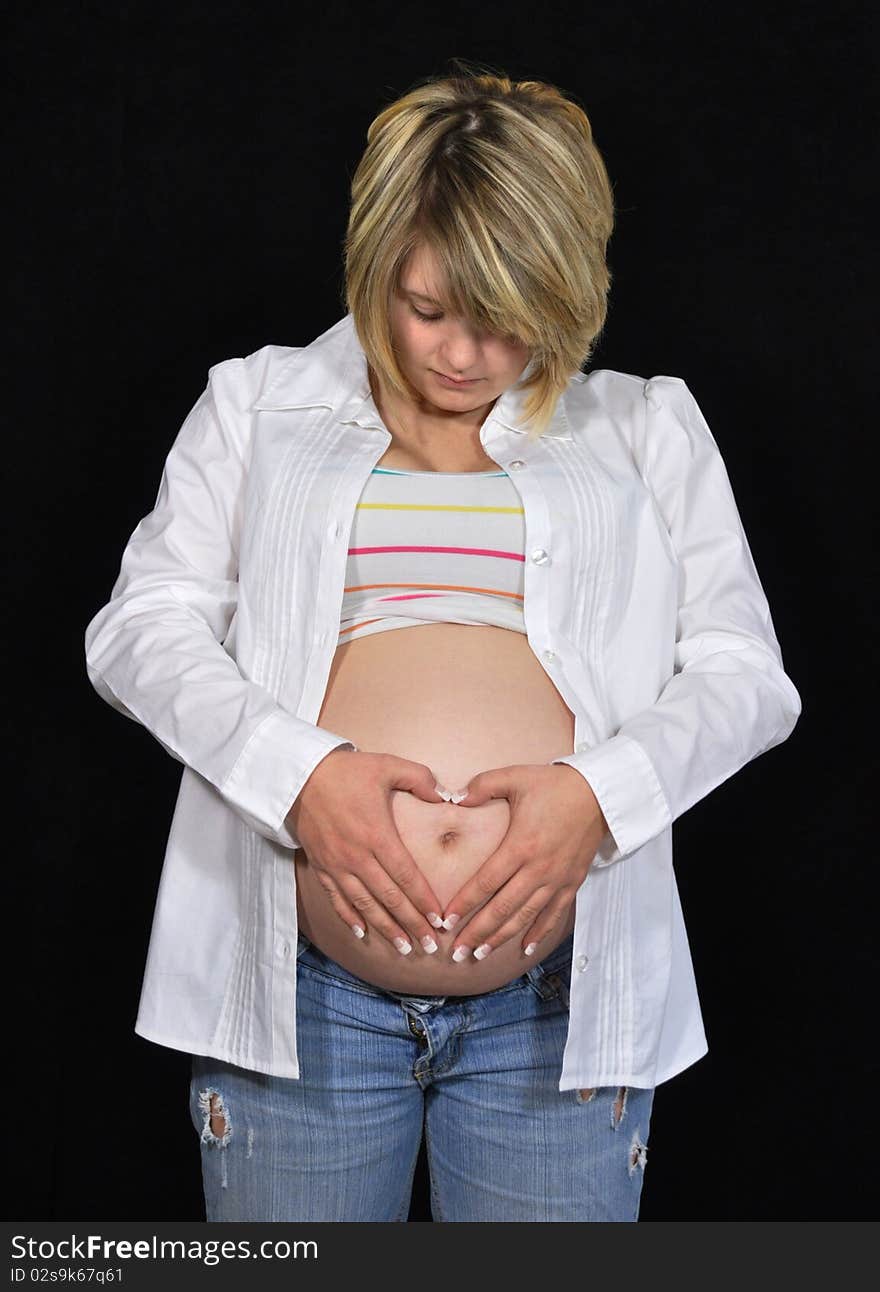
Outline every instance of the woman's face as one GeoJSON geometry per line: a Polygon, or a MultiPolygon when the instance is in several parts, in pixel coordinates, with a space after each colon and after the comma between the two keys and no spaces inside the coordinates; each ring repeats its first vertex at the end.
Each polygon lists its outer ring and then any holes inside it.
{"type": "Polygon", "coordinates": [[[392,333],[400,365],[411,383],[422,395],[421,412],[442,416],[465,414],[485,407],[516,381],[529,360],[530,351],[527,346],[477,329],[467,320],[446,312],[438,302],[443,294],[436,273],[433,255],[428,248],[420,246],[409,258],[402,272],[392,305],[392,333]],[[440,375],[468,380],[459,388],[443,381],[440,375]]]}

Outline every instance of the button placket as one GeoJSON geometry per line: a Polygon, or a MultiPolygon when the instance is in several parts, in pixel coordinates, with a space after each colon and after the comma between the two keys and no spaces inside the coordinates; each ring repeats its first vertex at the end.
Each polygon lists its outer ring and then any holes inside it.
{"type": "MultiPolygon", "coordinates": [[[[535,588],[533,593],[535,609],[533,613],[537,616],[543,616],[545,631],[547,627],[547,586],[540,580],[541,586],[535,588]]],[[[553,564],[551,552],[545,546],[534,546],[529,553],[530,564],[546,568],[553,564]]],[[[545,665],[553,665],[555,673],[563,666],[558,651],[549,646],[541,651],[541,659],[545,665]]],[[[524,459],[515,458],[506,463],[505,468],[508,472],[525,469],[528,464],[524,459]]],[[[537,513],[543,524],[547,533],[551,532],[548,527],[551,522],[546,507],[540,507],[537,513]]]]}
{"type": "MultiPolygon", "coordinates": [[[[530,551],[529,558],[533,565],[545,567],[552,565],[552,558],[550,552],[545,547],[537,546],[530,551]]],[[[557,652],[549,647],[541,651],[541,657],[547,665],[553,664],[557,659],[557,652]]],[[[522,470],[528,465],[523,459],[513,459],[506,464],[507,471],[522,470]]]]}

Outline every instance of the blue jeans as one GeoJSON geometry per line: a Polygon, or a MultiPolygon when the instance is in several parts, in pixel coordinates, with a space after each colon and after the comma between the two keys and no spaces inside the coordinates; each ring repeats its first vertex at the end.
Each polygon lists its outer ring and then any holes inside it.
{"type": "Polygon", "coordinates": [[[512,982],[493,991],[467,996],[415,997],[377,987],[352,974],[300,935],[297,951],[297,1033],[301,1078],[272,1077],[205,1056],[193,1055],[189,1113],[199,1138],[207,1221],[406,1221],[423,1130],[430,1178],[434,1221],[637,1221],[645,1165],[653,1089],[601,1087],[592,1092],[557,1089],[567,1033],[572,937],[512,982]]]}

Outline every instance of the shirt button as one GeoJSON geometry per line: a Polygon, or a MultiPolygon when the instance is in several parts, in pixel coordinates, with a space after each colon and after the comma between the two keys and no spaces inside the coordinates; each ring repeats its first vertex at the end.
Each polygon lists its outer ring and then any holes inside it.
{"type": "Polygon", "coordinates": [[[579,742],[576,746],[576,752],[586,752],[590,749],[590,745],[586,742],[579,742]]]}
{"type": "Polygon", "coordinates": [[[588,963],[588,957],[582,954],[577,956],[575,963],[578,971],[584,971],[588,963]]]}
{"type": "Polygon", "coordinates": [[[515,459],[508,463],[508,469],[517,470],[525,467],[526,463],[522,460],[518,459],[515,459]]]}
{"type": "Polygon", "coordinates": [[[289,942],[285,941],[281,947],[281,954],[285,957],[289,956],[291,948],[289,942]]]}
{"type": "Polygon", "coordinates": [[[318,637],[318,643],[322,646],[326,643],[328,635],[326,631],[322,631],[318,637]]]}
{"type": "Polygon", "coordinates": [[[545,650],[543,653],[543,657],[546,662],[551,663],[556,657],[556,653],[552,650],[545,650]]]}
{"type": "Polygon", "coordinates": [[[550,557],[547,551],[541,548],[535,548],[531,554],[531,560],[536,564],[548,564],[550,561],[550,557]]]}

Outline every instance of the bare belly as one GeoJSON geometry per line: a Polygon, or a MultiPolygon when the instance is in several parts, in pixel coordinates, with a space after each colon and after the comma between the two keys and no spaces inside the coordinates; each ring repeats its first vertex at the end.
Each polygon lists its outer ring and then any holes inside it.
{"type": "MultiPolygon", "coordinates": [[[[521,634],[503,628],[436,623],[385,631],[337,646],[318,725],[349,737],[361,751],[390,753],[426,764],[448,790],[460,789],[480,771],[512,764],[544,763],[573,751],[574,717],[521,634]]],[[[404,957],[374,929],[359,941],[333,910],[303,848],[293,852],[299,928],[323,953],[375,986],[422,995],[466,995],[492,990],[513,980],[557,947],[574,928],[574,900],[553,932],[542,939],[533,958],[522,954],[522,933],[495,948],[485,960],[451,961],[452,948],[464,937],[465,917],[454,932],[432,931],[440,949],[429,955],[418,944],[404,957]]],[[[497,848],[507,831],[511,813],[506,798],[472,808],[448,803],[428,804],[405,791],[392,793],[392,813],[399,835],[443,906],[497,848]]]]}

